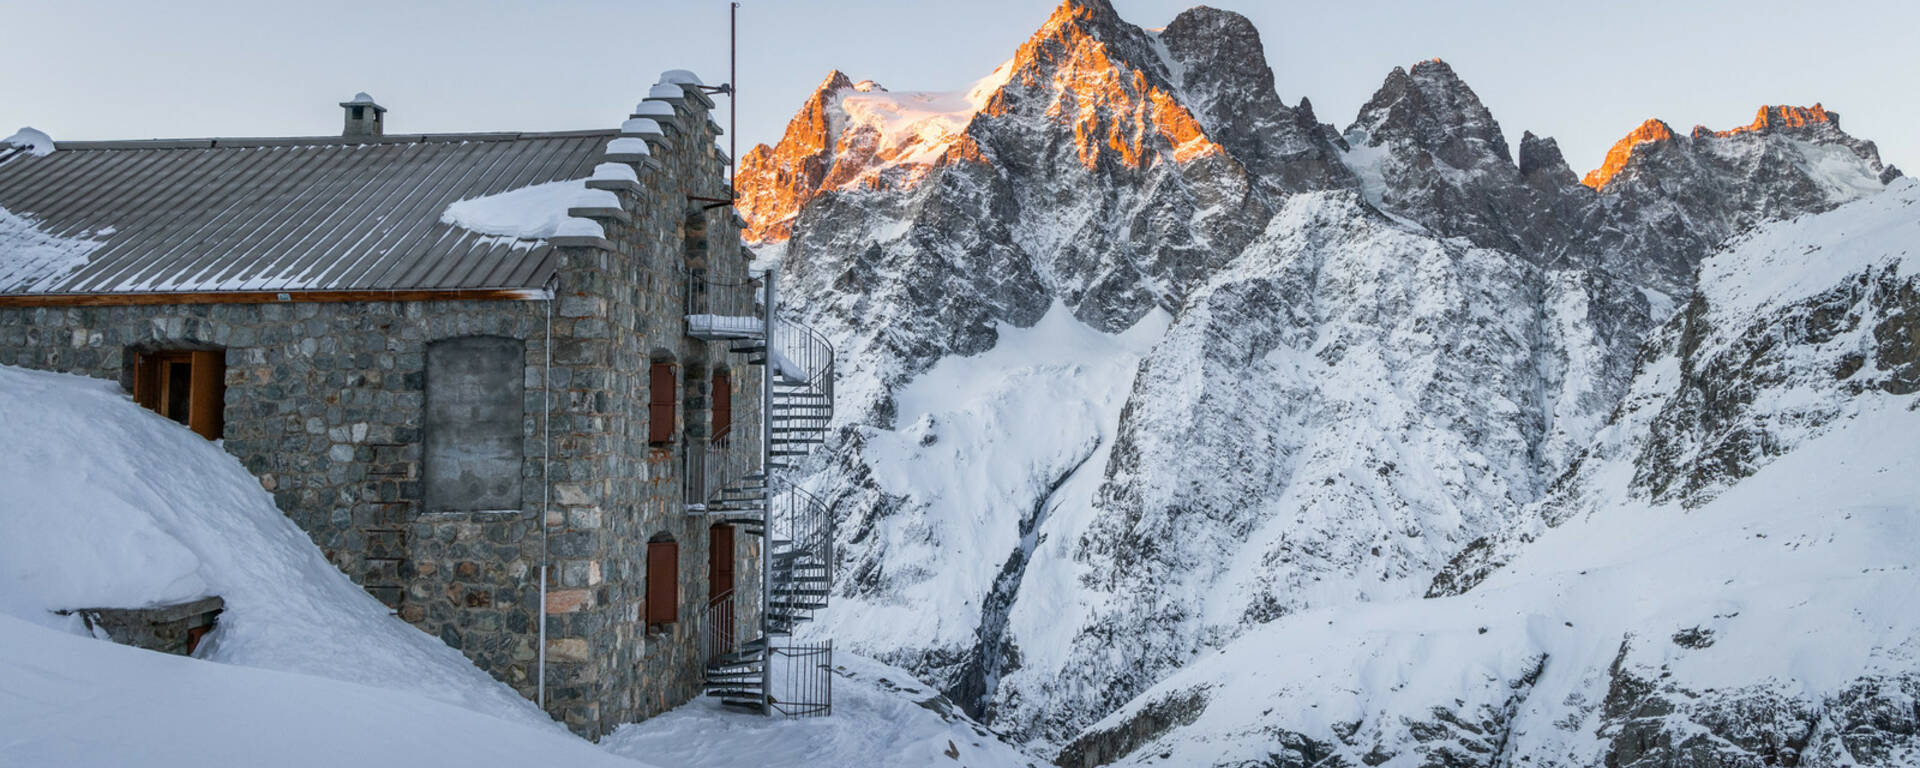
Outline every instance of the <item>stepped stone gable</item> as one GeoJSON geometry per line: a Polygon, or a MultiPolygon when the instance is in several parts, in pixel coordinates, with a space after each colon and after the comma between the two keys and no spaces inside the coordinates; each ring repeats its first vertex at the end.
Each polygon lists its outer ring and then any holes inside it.
{"type": "MultiPolygon", "coordinates": [[[[621,208],[585,211],[604,228],[605,237],[565,237],[511,250],[476,244],[474,252],[524,259],[519,292],[402,294],[406,300],[263,294],[212,299],[143,294],[135,304],[106,292],[49,296],[0,287],[0,363],[118,380],[134,392],[135,357],[155,350],[222,350],[224,359],[223,446],[241,461],[336,565],[404,619],[440,638],[531,699],[536,695],[543,528],[548,567],[546,709],[588,739],[690,700],[701,691],[704,669],[691,612],[707,600],[708,519],[686,514],[680,467],[685,446],[706,441],[713,370],[731,370],[734,434],[759,434],[759,372],[719,343],[685,335],[687,276],[690,265],[725,280],[745,281],[747,259],[731,209],[691,198],[725,198],[727,157],[716,147],[710,100],[689,84],[684,98],[668,99],[675,116],[658,115],[645,154],[602,149],[619,134],[589,135],[590,150],[552,173],[557,178],[583,178],[601,161],[625,162],[637,170],[638,182],[593,183],[616,194],[621,208]],[[428,508],[425,486],[430,358],[437,342],[477,337],[513,340],[520,369],[493,381],[520,385],[518,444],[499,447],[517,461],[518,486],[517,502],[484,509],[428,508]],[[643,623],[647,542],[662,535],[677,541],[680,620],[651,633],[643,623]],[[648,368],[662,358],[676,365],[679,439],[666,446],[649,445],[648,368]]],[[[133,142],[85,150],[137,152],[200,151],[226,139],[180,146],[133,142]]],[[[738,545],[735,572],[757,573],[758,541],[738,545]]],[[[416,139],[425,153],[437,137],[375,137],[364,140],[382,146],[416,139]]],[[[35,201],[14,195],[0,202],[15,213],[32,215],[35,201]]],[[[11,164],[61,159],[10,156],[0,148],[0,178],[11,164]]],[[[427,222],[440,215],[442,204],[408,212],[427,222]]]]}

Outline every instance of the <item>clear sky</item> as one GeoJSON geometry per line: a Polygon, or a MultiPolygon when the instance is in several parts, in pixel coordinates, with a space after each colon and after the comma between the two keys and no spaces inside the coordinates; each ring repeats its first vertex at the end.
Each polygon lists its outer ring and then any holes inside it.
{"type": "MultiPolygon", "coordinates": [[[[0,0],[0,24],[10,29],[0,50],[0,135],[27,124],[64,139],[333,134],[341,128],[338,102],[363,89],[387,106],[390,132],[574,129],[616,125],[663,68],[693,68],[712,84],[726,80],[727,4],[721,0],[435,1],[0,0]]],[[[1722,129],[1750,121],[1760,103],[1821,103],[1841,113],[1848,132],[1878,142],[1886,159],[1920,173],[1920,3],[1913,0],[1801,0],[1574,2],[1503,0],[1290,2],[1219,0],[1212,4],[1247,14],[1260,29],[1283,98],[1311,97],[1322,120],[1344,127],[1392,67],[1435,56],[1448,60],[1490,107],[1515,145],[1522,129],[1555,137],[1577,172],[1595,167],[1610,144],[1646,117],[1660,117],[1683,131],[1698,123],[1722,129]]],[[[740,24],[740,149],[776,138],[799,103],[832,67],[897,90],[954,90],[988,73],[1040,24],[1055,4],[1047,0],[887,1],[744,0],[740,24]]],[[[1191,0],[1113,0],[1124,17],[1141,26],[1161,27],[1191,0]]]]}

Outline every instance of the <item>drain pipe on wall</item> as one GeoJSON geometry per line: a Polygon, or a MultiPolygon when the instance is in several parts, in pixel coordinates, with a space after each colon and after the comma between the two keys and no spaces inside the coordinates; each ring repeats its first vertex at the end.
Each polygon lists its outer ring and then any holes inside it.
{"type": "Polygon", "coordinates": [[[552,366],[552,324],[554,305],[558,295],[559,277],[557,273],[547,283],[546,317],[544,335],[543,395],[544,399],[542,427],[543,453],[542,458],[543,496],[540,515],[541,549],[539,568],[539,595],[536,621],[538,628],[537,642],[536,701],[541,710],[546,712],[546,668],[548,573],[549,569],[548,550],[550,507],[552,492],[551,466],[552,366]]]}

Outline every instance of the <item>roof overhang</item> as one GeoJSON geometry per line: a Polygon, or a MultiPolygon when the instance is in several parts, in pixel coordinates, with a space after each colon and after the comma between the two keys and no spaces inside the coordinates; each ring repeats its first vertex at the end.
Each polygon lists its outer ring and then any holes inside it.
{"type": "Polygon", "coordinates": [[[544,289],[508,288],[485,289],[302,291],[268,292],[164,292],[53,294],[0,294],[0,308],[225,304],[391,302],[454,301],[536,301],[552,299],[552,294],[544,289]]]}

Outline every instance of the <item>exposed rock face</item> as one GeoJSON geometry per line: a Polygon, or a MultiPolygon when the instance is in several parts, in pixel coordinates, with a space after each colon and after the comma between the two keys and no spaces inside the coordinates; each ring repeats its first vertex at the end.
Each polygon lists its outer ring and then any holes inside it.
{"type": "MultiPolygon", "coordinates": [[[[1627,395],[1640,342],[1692,294],[1694,269],[1720,239],[1758,222],[1828,208],[1879,191],[1886,168],[1824,110],[1764,112],[1762,124],[1724,136],[1673,136],[1629,145],[1598,190],[1582,184],[1551,139],[1523,134],[1516,157],[1491,113],[1451,67],[1434,60],[1393,72],[1344,134],[1318,122],[1309,104],[1281,103],[1252,25],[1232,12],[1193,8],[1156,33],[1126,24],[1104,0],[1069,0],[1001,67],[963,94],[908,94],[830,76],[774,148],[756,148],[741,171],[742,209],[770,253],[784,253],[785,295],[842,349],[841,397],[853,415],[818,471],[841,519],[845,597],[820,629],[940,684],[963,708],[1043,749],[1068,743],[1078,732],[1208,651],[1271,622],[1317,608],[1462,590],[1507,560],[1506,533],[1552,490],[1627,395]],[[936,364],[993,372],[1017,357],[1001,384],[908,392],[936,364]],[[1123,344],[1052,332],[1059,312],[1105,334],[1134,329],[1123,344]],[[1037,333],[1067,346],[1027,349],[1037,333]]],[[[1435,764],[1476,764],[1498,732],[1510,695],[1488,697],[1410,719],[1430,723],[1435,764]]],[[[1283,728],[1305,762],[1377,737],[1283,728]]],[[[1529,674],[1518,660],[1489,673],[1509,685],[1529,674]]],[[[1892,327],[1888,345],[1920,346],[1892,327]]]]}
{"type": "Polygon", "coordinates": [[[1244,16],[1201,6],[1181,13],[1158,35],[1186,102],[1192,106],[1208,134],[1231,154],[1264,190],[1282,193],[1355,187],[1358,181],[1340,159],[1339,151],[1304,99],[1297,109],[1287,107],[1279,98],[1258,33],[1244,16]]]}
{"type": "Polygon", "coordinates": [[[836,69],[827,76],[790,121],[776,149],[758,144],[740,158],[740,175],[755,182],[739,186],[738,209],[750,225],[745,235],[751,241],[783,239],[791,235],[791,221],[800,207],[817,194],[833,165],[834,134],[829,114],[838,93],[853,86],[852,80],[836,69]]]}
{"type": "Polygon", "coordinates": [[[1920,280],[1920,184],[1903,181],[1879,196],[1750,232],[1702,264],[1700,292],[1650,339],[1618,412],[1554,489],[1446,569],[1429,597],[1286,615],[1261,625],[1180,670],[1079,734],[1060,757],[1089,756],[1124,765],[1762,766],[1906,766],[1920,757],[1920,619],[1904,603],[1920,585],[1914,481],[1904,470],[1920,459],[1910,316],[1920,280]]]}
{"type": "Polygon", "coordinates": [[[1584,185],[1599,190],[1623,170],[1634,155],[1635,150],[1643,143],[1658,143],[1672,140],[1675,135],[1666,123],[1657,119],[1649,119],[1638,126],[1610,148],[1600,167],[1590,172],[1580,181],[1584,185]]]}

